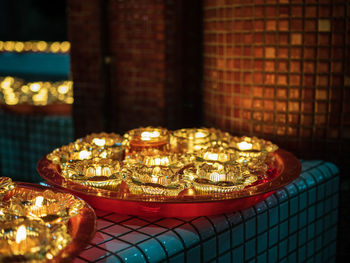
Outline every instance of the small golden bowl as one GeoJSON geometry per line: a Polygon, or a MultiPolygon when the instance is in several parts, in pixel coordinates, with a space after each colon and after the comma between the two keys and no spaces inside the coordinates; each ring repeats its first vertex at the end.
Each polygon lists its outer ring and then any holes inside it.
{"type": "Polygon", "coordinates": [[[170,142],[172,151],[180,153],[192,153],[206,148],[210,146],[211,138],[211,133],[209,129],[205,128],[186,128],[182,129],[176,130],[172,132],[170,142]]]}

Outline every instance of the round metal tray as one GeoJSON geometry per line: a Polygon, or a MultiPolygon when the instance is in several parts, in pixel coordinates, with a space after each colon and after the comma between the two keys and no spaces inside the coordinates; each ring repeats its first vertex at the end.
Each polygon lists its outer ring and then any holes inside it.
{"type": "MultiPolygon", "coordinates": [[[[72,242],[62,249],[53,259],[47,260],[47,262],[69,262],[79,254],[88,243],[94,236],[96,231],[96,216],[94,211],[89,205],[85,203],[84,207],[79,210],[78,214],[70,218],[68,222],[68,228],[72,237],[72,242]]],[[[42,192],[46,190],[50,190],[54,192],[62,192],[68,194],[70,194],[66,192],[52,187],[47,187],[35,184],[29,183],[20,182],[16,182],[16,188],[7,193],[4,198],[9,197],[9,195],[18,193],[22,192],[24,193],[32,191],[42,192]]]]}
{"type": "Polygon", "coordinates": [[[251,186],[239,191],[235,191],[225,194],[216,194],[185,196],[160,196],[138,195],[127,193],[122,191],[118,192],[95,188],[81,185],[65,178],[61,176],[59,165],[53,163],[44,156],[38,163],[37,168],[39,173],[49,184],[66,190],[80,197],[90,204],[92,207],[121,214],[145,216],[182,217],[188,217],[219,214],[241,210],[260,202],[280,188],[290,183],[298,177],[301,170],[301,166],[299,160],[292,154],[284,150],[280,149],[273,153],[275,156],[275,175],[265,182],[251,186]]]}

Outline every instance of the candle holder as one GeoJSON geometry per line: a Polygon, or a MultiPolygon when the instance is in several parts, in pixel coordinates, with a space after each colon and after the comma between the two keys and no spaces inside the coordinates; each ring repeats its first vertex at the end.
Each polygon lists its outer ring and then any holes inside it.
{"type": "Polygon", "coordinates": [[[161,166],[154,166],[138,165],[134,165],[130,170],[131,178],[127,181],[130,193],[135,194],[158,195],[173,196],[177,196],[183,189],[184,191],[185,186],[179,179],[179,175],[177,169],[161,166]]]}
{"type": "Polygon", "coordinates": [[[55,192],[45,187],[33,184],[25,183],[17,183],[16,187],[5,194],[3,199],[0,203],[0,262],[16,262],[20,261],[39,262],[67,262],[75,257],[86,245],[94,235],[95,231],[95,223],[96,217],[93,210],[86,203],[70,194],[56,190],[55,192]]]}
{"type": "Polygon", "coordinates": [[[186,129],[181,129],[173,131],[171,135],[171,139],[170,142],[172,151],[180,153],[192,153],[206,148],[210,146],[211,138],[212,135],[209,129],[205,128],[192,128],[188,129],[184,128],[186,129]]]}
{"type": "Polygon", "coordinates": [[[120,183],[125,175],[122,175],[127,171],[123,171],[118,160],[95,158],[94,159],[78,161],[73,163],[67,164],[65,169],[62,170],[62,175],[67,178],[73,181],[82,185],[95,187],[103,189],[114,190],[119,190],[120,183]]]}
{"type": "Polygon", "coordinates": [[[1,201],[4,195],[8,192],[15,188],[15,184],[12,180],[11,178],[5,177],[0,177],[0,201],[1,201]]]}
{"type": "Polygon", "coordinates": [[[129,145],[128,153],[131,154],[139,152],[145,149],[156,149],[162,151],[169,151],[169,133],[167,129],[164,128],[146,127],[144,128],[139,128],[128,131],[124,136],[125,139],[124,144],[129,145]]]}
{"type": "Polygon", "coordinates": [[[217,161],[197,161],[194,166],[184,169],[183,174],[184,178],[192,182],[196,193],[201,194],[226,193],[234,191],[240,190],[258,180],[257,176],[251,174],[248,168],[244,166],[238,164],[234,164],[224,163],[217,161]]]}
{"type": "Polygon", "coordinates": [[[47,254],[50,249],[50,229],[45,226],[44,224],[39,221],[35,221],[24,219],[20,219],[12,221],[0,221],[0,262],[11,262],[39,260],[45,260],[47,254]]]}
{"type": "Polygon", "coordinates": [[[124,152],[125,150],[122,144],[123,139],[120,135],[112,133],[93,133],[82,138],[78,139],[74,142],[56,149],[46,157],[54,163],[64,166],[66,163],[97,158],[107,158],[115,160],[122,160],[124,157],[124,152]]]}

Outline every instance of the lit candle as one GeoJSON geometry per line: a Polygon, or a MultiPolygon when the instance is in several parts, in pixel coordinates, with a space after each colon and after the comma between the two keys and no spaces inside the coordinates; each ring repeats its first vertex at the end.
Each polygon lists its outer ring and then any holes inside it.
{"type": "Polygon", "coordinates": [[[81,160],[90,159],[91,155],[91,152],[86,150],[83,150],[79,152],[79,159],[81,160]]]}
{"type": "Polygon", "coordinates": [[[253,144],[251,143],[245,142],[247,141],[243,141],[239,143],[237,143],[238,149],[243,151],[247,150],[251,150],[253,146],[253,144]]]}
{"type": "Polygon", "coordinates": [[[102,147],[105,145],[106,141],[105,139],[95,138],[91,141],[96,145],[102,147]]]}
{"type": "Polygon", "coordinates": [[[211,133],[210,133],[209,129],[203,128],[199,129],[195,128],[192,128],[188,129],[183,129],[177,130],[172,133],[171,142],[171,146],[174,152],[184,152],[191,153],[207,148],[209,145],[211,133]]]}
{"type": "Polygon", "coordinates": [[[168,149],[169,135],[167,130],[163,128],[145,127],[147,128],[140,128],[129,131],[125,136],[128,138],[130,147],[129,152],[134,153],[139,152],[147,148],[152,148],[157,149],[162,151],[166,151],[168,149]]]}

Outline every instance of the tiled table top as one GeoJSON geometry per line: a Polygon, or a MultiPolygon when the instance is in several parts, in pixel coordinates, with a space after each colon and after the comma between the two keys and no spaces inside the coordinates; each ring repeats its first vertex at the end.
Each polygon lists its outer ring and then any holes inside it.
{"type": "Polygon", "coordinates": [[[234,260],[238,262],[293,261],[303,261],[307,259],[320,257],[325,263],[334,260],[337,219],[338,189],[338,169],[332,164],[320,161],[306,161],[301,163],[303,170],[301,176],[295,181],[260,203],[243,211],[215,216],[187,218],[148,218],[120,215],[99,210],[95,210],[98,217],[96,236],[73,262],[157,262],[161,261],[178,262],[207,262],[211,261],[228,262],[234,260]]]}

